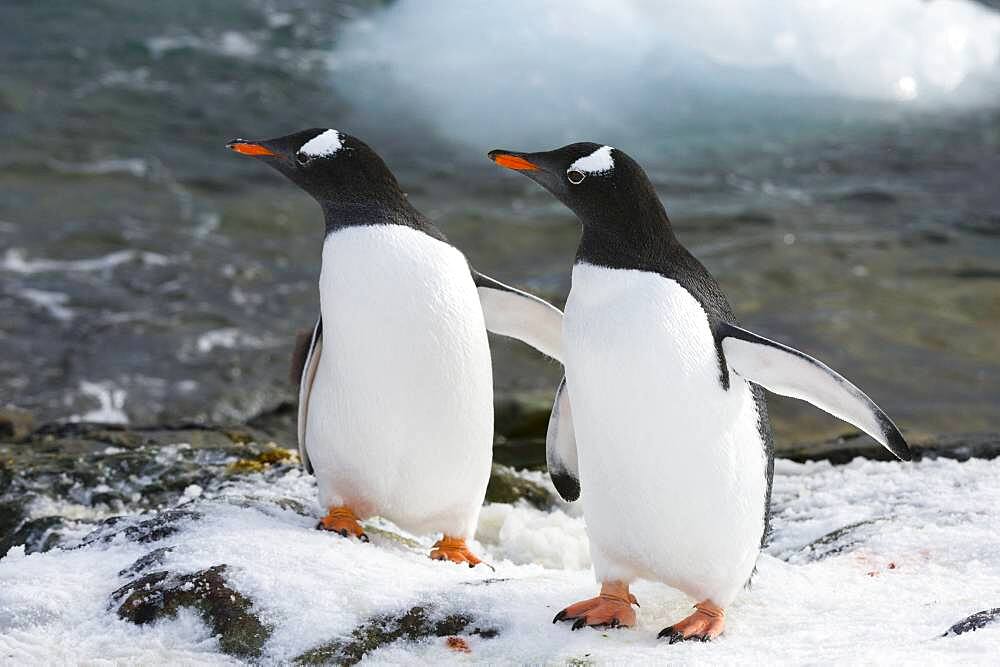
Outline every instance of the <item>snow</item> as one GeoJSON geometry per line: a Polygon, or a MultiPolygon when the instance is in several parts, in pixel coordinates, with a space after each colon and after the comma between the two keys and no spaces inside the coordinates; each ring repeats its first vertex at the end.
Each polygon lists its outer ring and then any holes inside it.
{"type": "Polygon", "coordinates": [[[300,152],[310,156],[318,157],[331,156],[343,148],[339,132],[337,130],[329,129],[307,142],[300,148],[300,152]]]}
{"type": "Polygon", "coordinates": [[[597,174],[606,173],[612,170],[614,165],[613,159],[611,155],[612,146],[603,146],[587,156],[578,159],[570,165],[569,171],[578,171],[587,174],[597,174]]]}
{"type": "Polygon", "coordinates": [[[774,487],[774,534],[750,590],[742,592],[729,611],[727,633],[716,642],[669,645],[656,639],[656,632],[689,612],[692,601],[660,584],[642,581],[632,588],[640,603],[637,628],[625,630],[571,630],[550,620],[561,607],[595,593],[582,520],[575,507],[560,505],[548,513],[523,505],[487,505],[483,511],[474,547],[495,567],[470,569],[430,560],[425,556],[435,536],[409,536],[381,520],[367,523],[370,545],[316,531],[315,481],[297,470],[238,478],[184,494],[179,503],[202,514],[162,541],[143,545],[118,537],[109,542],[28,555],[18,546],[0,560],[0,663],[120,662],[138,664],[232,664],[201,620],[191,612],[141,628],[117,619],[108,595],[127,581],[117,572],[155,548],[173,546],[162,567],[183,574],[226,562],[227,583],[255,601],[255,612],[275,630],[264,649],[263,663],[289,662],[302,652],[348,634],[369,617],[421,605],[472,615],[477,626],[498,628],[497,637],[465,636],[472,653],[464,657],[448,649],[444,638],[390,644],[368,655],[370,662],[452,662],[461,658],[481,663],[637,662],[818,664],[831,662],[874,663],[990,664],[1000,652],[1000,624],[956,637],[939,638],[952,624],[977,611],[998,606],[1000,574],[1000,461],[971,461],[930,460],[909,464],[857,460],[845,466],[778,462],[774,487]],[[866,520],[839,540],[809,548],[809,543],[835,530],[866,520]],[[288,500],[303,504],[311,515],[298,514],[288,500]]]}

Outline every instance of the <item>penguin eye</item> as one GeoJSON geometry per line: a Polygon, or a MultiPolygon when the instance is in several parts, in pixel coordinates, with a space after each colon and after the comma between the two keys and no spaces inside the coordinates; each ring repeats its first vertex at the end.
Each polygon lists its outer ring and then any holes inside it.
{"type": "Polygon", "coordinates": [[[580,184],[584,180],[585,174],[579,171],[575,170],[569,170],[567,173],[567,178],[573,185],[580,184]]]}
{"type": "Polygon", "coordinates": [[[306,154],[302,152],[296,152],[295,159],[298,164],[304,166],[308,164],[312,160],[311,156],[306,154]]]}

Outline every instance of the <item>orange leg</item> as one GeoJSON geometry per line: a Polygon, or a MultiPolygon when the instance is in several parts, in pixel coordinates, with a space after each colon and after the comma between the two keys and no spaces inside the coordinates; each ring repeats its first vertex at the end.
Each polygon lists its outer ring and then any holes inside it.
{"type": "Polygon", "coordinates": [[[317,525],[317,529],[329,531],[337,533],[344,537],[352,535],[363,542],[368,542],[369,538],[364,532],[353,511],[348,506],[340,506],[336,507],[331,507],[326,515],[320,521],[317,525]]]}
{"type": "Polygon", "coordinates": [[[668,638],[670,644],[688,640],[710,641],[722,633],[725,626],[725,613],[723,609],[707,600],[695,604],[696,611],[681,621],[662,630],[659,634],[658,638],[668,638]]]}
{"type": "Polygon", "coordinates": [[[572,631],[586,626],[627,627],[634,625],[636,617],[631,605],[639,606],[635,596],[629,592],[628,583],[616,582],[603,582],[599,596],[573,604],[559,612],[553,619],[553,623],[573,620],[572,631]]]}
{"type": "Polygon", "coordinates": [[[468,549],[464,539],[445,536],[434,544],[429,557],[435,560],[447,560],[456,563],[468,563],[469,567],[474,567],[482,561],[468,549]]]}

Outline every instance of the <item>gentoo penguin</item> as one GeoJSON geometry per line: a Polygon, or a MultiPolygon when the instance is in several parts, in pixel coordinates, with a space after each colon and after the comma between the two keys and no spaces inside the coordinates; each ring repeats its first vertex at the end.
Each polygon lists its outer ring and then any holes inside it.
{"type": "Polygon", "coordinates": [[[430,557],[474,566],[481,561],[465,545],[475,528],[490,472],[493,434],[492,368],[486,329],[523,339],[552,357],[559,358],[561,313],[549,304],[473,271],[464,255],[409,202],[383,160],[363,141],[337,130],[316,128],[265,141],[234,140],[227,145],[233,151],[258,158],[283,174],[317,200],[326,219],[319,286],[320,308],[300,377],[298,436],[302,464],[317,477],[320,501],[326,512],[318,527],[368,541],[358,520],[379,514],[413,533],[441,533],[430,557]]]}
{"type": "Polygon", "coordinates": [[[549,152],[525,153],[498,150],[488,154],[499,165],[519,171],[543,186],[575,213],[583,225],[563,321],[564,378],[558,389],[547,436],[548,469],[562,497],[572,501],[582,494],[592,559],[601,590],[599,596],[567,607],[553,621],[573,621],[573,630],[589,625],[628,626],[635,620],[629,583],[639,578],[663,582],[693,597],[696,611],[659,633],[672,643],[686,639],[710,640],[723,632],[726,608],[750,579],[767,531],[773,464],[771,433],[762,389],[805,400],[865,431],[901,459],[910,459],[908,447],[895,425],[864,393],[836,372],[804,353],[741,328],[716,280],[676,239],[665,211],[642,167],[621,150],[592,143],[575,143],[549,152]]]}

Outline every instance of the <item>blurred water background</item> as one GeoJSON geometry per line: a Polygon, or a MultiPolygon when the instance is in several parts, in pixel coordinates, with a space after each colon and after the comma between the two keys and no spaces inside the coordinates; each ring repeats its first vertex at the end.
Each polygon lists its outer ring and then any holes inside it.
{"type": "MultiPolygon", "coordinates": [[[[314,321],[322,223],[315,204],[278,174],[222,148],[232,137],[266,138],[313,126],[334,127],[362,137],[383,154],[415,202],[482,271],[563,303],[579,227],[568,211],[526,179],[494,167],[484,156],[493,147],[539,151],[579,139],[616,145],[645,164],[683,241],[718,277],[746,326],[815,354],[859,383],[909,432],[996,430],[1000,422],[1000,14],[988,3],[954,0],[675,2],[422,2],[180,0],[160,3],[5,0],[0,7],[0,138],[0,403],[21,406],[46,419],[96,419],[145,423],[170,419],[242,420],[293,396],[285,376],[293,335],[314,321]]],[[[561,370],[518,345],[496,341],[497,387],[502,394],[551,392],[561,370]]],[[[780,439],[816,440],[843,430],[842,424],[791,400],[771,400],[780,439]]]]}

